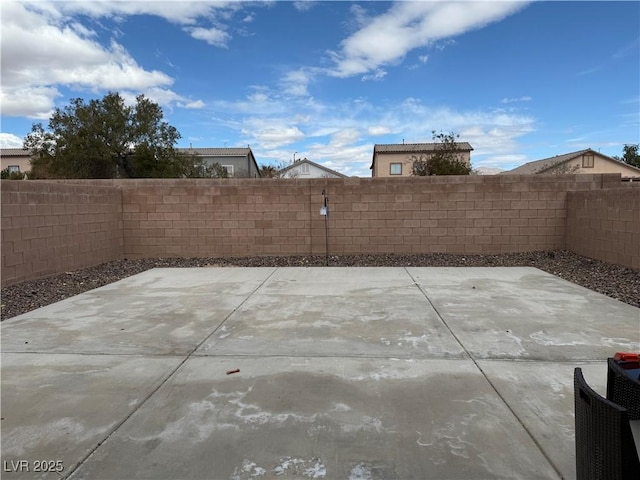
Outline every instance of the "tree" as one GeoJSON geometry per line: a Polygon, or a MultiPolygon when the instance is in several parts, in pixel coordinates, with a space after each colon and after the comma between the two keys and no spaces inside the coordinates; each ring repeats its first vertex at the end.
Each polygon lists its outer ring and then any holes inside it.
{"type": "Polygon", "coordinates": [[[39,123],[32,125],[32,131],[25,138],[23,146],[33,152],[32,165],[35,176],[43,178],[181,177],[187,175],[192,169],[191,160],[174,150],[174,145],[181,136],[177,129],[164,121],[162,107],[141,95],[137,97],[135,105],[127,106],[120,94],[111,92],[100,100],[94,99],[87,103],[81,98],[72,99],[67,107],[55,109],[49,121],[48,131],[39,123]]]}
{"type": "Polygon", "coordinates": [[[271,165],[262,165],[260,169],[260,173],[262,178],[272,178],[276,177],[277,173],[277,171],[275,167],[271,165]]]}
{"type": "Polygon", "coordinates": [[[453,132],[446,134],[442,132],[438,134],[432,130],[432,139],[438,143],[433,153],[428,155],[414,156],[411,158],[412,164],[412,175],[417,176],[446,175],[469,175],[471,172],[471,166],[464,160],[464,153],[456,139],[460,136],[453,132]]]}
{"type": "Polygon", "coordinates": [[[640,168],[640,155],[639,151],[640,145],[638,144],[627,144],[623,146],[623,153],[622,157],[614,156],[615,159],[623,162],[635,167],[640,168]]]}
{"type": "Polygon", "coordinates": [[[563,163],[559,163],[554,165],[544,172],[546,174],[555,174],[559,175],[566,174],[573,174],[577,173],[580,169],[580,165],[576,164],[571,165],[569,162],[565,162],[563,163]]]}
{"type": "Polygon", "coordinates": [[[0,178],[4,180],[4,179],[11,180],[21,180],[25,178],[26,173],[17,171],[18,172],[12,171],[10,171],[8,167],[0,171],[0,178]]]}
{"type": "Polygon", "coordinates": [[[218,162],[212,163],[207,162],[195,155],[184,154],[184,158],[186,161],[186,165],[183,172],[183,176],[191,178],[228,178],[227,170],[220,164],[218,162]]]}

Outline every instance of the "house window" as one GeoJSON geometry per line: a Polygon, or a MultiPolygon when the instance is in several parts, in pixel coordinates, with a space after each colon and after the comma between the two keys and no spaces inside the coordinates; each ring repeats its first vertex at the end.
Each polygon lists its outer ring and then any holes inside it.
{"type": "Polygon", "coordinates": [[[8,173],[19,173],[20,171],[20,167],[15,165],[11,165],[9,166],[8,167],[8,173]]]}
{"type": "Polygon", "coordinates": [[[390,175],[402,175],[402,164],[400,163],[391,163],[390,166],[390,175]]]}
{"type": "Polygon", "coordinates": [[[228,178],[233,177],[233,171],[234,173],[233,166],[234,165],[222,165],[222,167],[226,172],[228,178]]]}
{"type": "Polygon", "coordinates": [[[303,175],[308,175],[309,173],[309,164],[305,163],[304,163],[300,165],[301,173],[303,175]]]}
{"type": "Polygon", "coordinates": [[[588,153],[584,155],[583,156],[582,163],[582,167],[585,168],[593,168],[594,166],[594,154],[592,153],[588,153]]]}

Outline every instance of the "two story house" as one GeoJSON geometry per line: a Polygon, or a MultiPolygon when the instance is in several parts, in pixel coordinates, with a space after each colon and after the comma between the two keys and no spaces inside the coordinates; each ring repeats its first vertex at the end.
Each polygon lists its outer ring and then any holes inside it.
{"type": "Polygon", "coordinates": [[[261,175],[254,155],[250,147],[242,148],[225,148],[176,148],[178,152],[189,155],[194,155],[208,164],[218,163],[225,169],[229,178],[259,178],[261,175]]]}
{"type": "MultiPolygon", "coordinates": [[[[427,158],[440,148],[442,147],[442,143],[420,143],[404,144],[374,144],[373,160],[370,168],[372,172],[372,177],[408,177],[412,175],[412,169],[414,161],[423,158],[427,158]]],[[[460,159],[470,165],[470,153],[473,149],[469,143],[465,142],[460,142],[455,144],[460,154],[460,159]]]]}

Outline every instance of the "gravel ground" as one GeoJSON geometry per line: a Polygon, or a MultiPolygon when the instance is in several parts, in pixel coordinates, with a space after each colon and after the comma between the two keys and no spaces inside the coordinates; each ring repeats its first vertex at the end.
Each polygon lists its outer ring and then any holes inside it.
{"type": "MultiPolygon", "coordinates": [[[[416,255],[359,255],[329,256],[329,266],[455,266],[466,267],[489,266],[532,266],[634,306],[640,307],[640,271],[587,258],[568,251],[547,251],[511,254],[491,255],[462,255],[440,254],[416,255]]],[[[326,259],[324,255],[308,256],[212,258],[179,258],[124,260],[113,261],[92,267],[22,283],[3,288],[1,292],[1,316],[3,320],[156,267],[221,267],[228,266],[251,267],[288,266],[326,266],[326,259]]]]}

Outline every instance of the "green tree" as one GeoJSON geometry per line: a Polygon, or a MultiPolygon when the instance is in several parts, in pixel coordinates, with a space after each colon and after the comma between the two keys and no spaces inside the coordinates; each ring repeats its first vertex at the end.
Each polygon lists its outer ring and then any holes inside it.
{"type": "Polygon", "coordinates": [[[0,171],[0,178],[4,180],[4,179],[13,180],[23,180],[26,174],[25,172],[10,172],[8,167],[0,171]]]}
{"type": "Polygon", "coordinates": [[[464,160],[464,152],[457,141],[459,135],[453,132],[446,134],[442,132],[438,134],[432,130],[432,138],[437,145],[433,153],[427,155],[415,156],[411,158],[412,164],[412,175],[417,176],[446,175],[470,175],[472,170],[470,165],[464,160]]]}
{"type": "Polygon", "coordinates": [[[127,106],[120,94],[111,92],[103,98],[91,100],[87,103],[81,98],[72,99],[65,108],[55,108],[46,131],[40,123],[32,125],[32,131],[25,138],[23,146],[33,152],[32,167],[36,177],[45,178],[182,177],[191,171],[190,160],[176,151],[174,145],[181,136],[177,129],[163,120],[163,113],[160,106],[141,95],[137,97],[135,105],[127,106]]]}
{"type": "Polygon", "coordinates": [[[277,170],[274,166],[270,165],[262,165],[260,169],[260,173],[262,178],[272,178],[276,177],[277,174],[277,170]]]}
{"type": "Polygon", "coordinates": [[[213,163],[206,162],[204,161],[196,155],[185,154],[184,157],[186,164],[185,168],[183,172],[183,176],[191,178],[227,178],[228,176],[227,170],[217,162],[213,163]]]}
{"type": "Polygon", "coordinates": [[[613,158],[628,164],[635,167],[640,168],[640,161],[639,144],[627,144],[623,146],[623,153],[622,157],[614,156],[613,158]]]}

